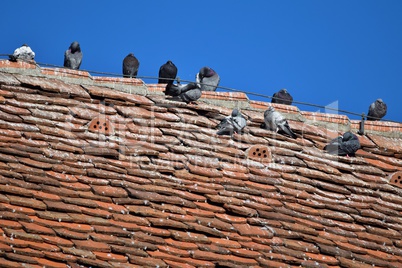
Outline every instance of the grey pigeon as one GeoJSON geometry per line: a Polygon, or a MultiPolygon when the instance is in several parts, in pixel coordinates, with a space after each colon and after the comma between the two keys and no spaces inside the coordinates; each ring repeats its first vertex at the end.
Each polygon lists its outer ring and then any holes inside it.
{"type": "Polygon", "coordinates": [[[282,89],[275,93],[274,93],[273,97],[271,101],[271,103],[276,103],[280,104],[291,105],[293,101],[293,97],[290,95],[286,89],[282,89]]]}
{"type": "Polygon", "coordinates": [[[218,86],[220,81],[220,77],[212,68],[208,67],[202,67],[198,73],[196,75],[196,82],[202,91],[215,91],[218,86]]]}
{"type": "Polygon", "coordinates": [[[343,135],[332,140],[324,148],[327,152],[331,154],[335,154],[341,156],[354,156],[356,151],[360,148],[360,143],[357,136],[354,134],[350,132],[345,132],[343,135]]]}
{"type": "Polygon", "coordinates": [[[282,114],[278,112],[273,108],[275,107],[270,106],[264,113],[264,123],[262,127],[272,131],[279,132],[283,132],[292,137],[293,138],[298,138],[295,134],[291,129],[287,121],[282,115],[282,114]]]}
{"type": "Polygon", "coordinates": [[[187,103],[194,102],[200,98],[202,94],[202,93],[200,89],[197,85],[196,83],[190,83],[185,85],[179,84],[167,84],[165,91],[165,95],[169,95],[174,97],[170,99],[172,100],[179,101],[183,101],[187,103]]]}
{"type": "Polygon", "coordinates": [[[224,118],[217,126],[219,130],[218,130],[217,134],[220,135],[231,135],[234,133],[240,133],[244,128],[247,124],[246,118],[245,118],[237,108],[235,108],[234,110],[233,108],[231,115],[224,118]]]}
{"type": "Polygon", "coordinates": [[[382,99],[377,99],[376,101],[372,103],[369,107],[369,110],[367,116],[367,120],[371,121],[375,121],[379,120],[385,116],[387,112],[387,106],[383,101],[382,99]]]}
{"type": "Polygon", "coordinates": [[[161,83],[166,84],[172,84],[177,75],[178,70],[174,63],[172,61],[168,60],[167,62],[160,67],[159,72],[159,76],[158,83],[161,84],[161,83]]]}
{"type": "Polygon", "coordinates": [[[10,60],[15,61],[19,60],[17,59],[26,60],[34,60],[35,54],[32,50],[27,44],[23,44],[22,46],[16,49],[15,50],[13,54],[9,56],[10,60]]]}
{"type": "Polygon", "coordinates": [[[140,64],[138,60],[134,55],[133,53],[130,53],[124,58],[123,63],[123,77],[135,78],[137,75],[139,67],[140,64]]]}
{"type": "Polygon", "coordinates": [[[80,44],[76,41],[75,41],[71,43],[69,47],[65,52],[64,57],[64,67],[65,67],[77,70],[79,69],[82,62],[83,54],[81,51],[80,44]]]}

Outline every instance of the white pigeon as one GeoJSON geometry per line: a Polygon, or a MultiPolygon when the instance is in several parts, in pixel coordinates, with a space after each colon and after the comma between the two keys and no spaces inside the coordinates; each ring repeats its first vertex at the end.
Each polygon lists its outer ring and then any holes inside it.
{"type": "Polygon", "coordinates": [[[16,61],[17,59],[26,60],[34,60],[35,54],[32,50],[27,44],[23,44],[22,46],[16,49],[15,50],[13,54],[9,56],[10,60],[16,61]]]}
{"type": "Polygon", "coordinates": [[[278,112],[273,108],[275,107],[270,106],[264,113],[264,125],[263,127],[272,131],[279,132],[283,132],[292,137],[293,138],[298,138],[295,134],[291,129],[287,121],[282,115],[282,114],[278,112]]]}

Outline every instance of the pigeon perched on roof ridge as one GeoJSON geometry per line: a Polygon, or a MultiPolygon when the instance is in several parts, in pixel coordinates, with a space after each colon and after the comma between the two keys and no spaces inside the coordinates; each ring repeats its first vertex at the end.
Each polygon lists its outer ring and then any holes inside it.
{"type": "Polygon", "coordinates": [[[293,98],[287,90],[288,89],[280,89],[278,92],[274,93],[273,97],[272,98],[271,103],[275,103],[288,105],[292,105],[293,99],[293,98]]]}
{"type": "Polygon", "coordinates": [[[35,56],[35,52],[26,44],[23,44],[22,46],[16,49],[15,50],[12,55],[9,55],[9,59],[13,61],[17,61],[18,59],[23,60],[28,60],[26,61],[33,60],[34,60],[35,56]]]}
{"type": "Polygon", "coordinates": [[[140,64],[138,59],[135,57],[133,53],[129,53],[123,60],[123,66],[122,71],[123,73],[123,77],[134,78],[138,77],[137,76],[138,71],[139,67],[140,64]]]}
{"type": "Polygon", "coordinates": [[[267,110],[264,113],[264,122],[262,126],[262,127],[272,131],[285,133],[296,140],[297,136],[295,134],[291,129],[287,121],[283,116],[283,115],[275,110],[273,106],[269,106],[267,110]]]}
{"type": "Polygon", "coordinates": [[[341,156],[354,156],[356,151],[360,148],[360,143],[357,136],[351,132],[349,131],[347,132],[346,132],[341,136],[334,139],[329,142],[324,148],[325,151],[331,154],[335,154],[341,156]]]}
{"type": "Polygon", "coordinates": [[[242,114],[239,109],[235,108],[232,111],[231,115],[228,116],[222,119],[220,123],[217,126],[218,130],[217,134],[220,135],[231,135],[234,133],[241,133],[244,128],[245,128],[247,124],[247,120],[246,119],[242,114]]]}
{"type": "Polygon", "coordinates": [[[367,116],[367,120],[372,121],[377,121],[381,119],[386,115],[387,111],[387,105],[383,102],[384,101],[380,98],[375,101],[369,106],[369,110],[367,116]]]}
{"type": "Polygon", "coordinates": [[[162,84],[160,83],[167,84],[172,84],[176,78],[178,71],[177,67],[176,66],[171,60],[168,60],[167,62],[162,65],[161,66],[159,70],[158,77],[158,84],[162,84]]]}
{"type": "Polygon", "coordinates": [[[77,70],[80,68],[82,62],[83,54],[81,50],[80,44],[76,41],[75,41],[71,43],[69,47],[65,52],[64,57],[64,67],[65,67],[77,70]]]}
{"type": "Polygon", "coordinates": [[[207,66],[203,66],[196,75],[196,82],[201,91],[216,91],[217,87],[219,86],[220,80],[220,76],[211,68],[207,66]]]}

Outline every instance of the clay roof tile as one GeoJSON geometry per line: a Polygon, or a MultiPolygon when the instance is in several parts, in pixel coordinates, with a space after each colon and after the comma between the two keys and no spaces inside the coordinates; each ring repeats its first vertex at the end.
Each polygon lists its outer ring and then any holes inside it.
{"type": "Polygon", "coordinates": [[[0,203],[0,249],[3,253],[0,263],[9,267],[33,266],[62,267],[140,267],[146,265],[164,267],[212,267],[216,266],[239,267],[289,267],[298,266],[321,267],[341,266],[366,267],[370,265],[396,267],[402,260],[401,232],[402,190],[397,182],[398,175],[402,170],[401,124],[388,122],[366,122],[366,135],[358,135],[361,146],[354,157],[340,157],[328,154],[322,150],[326,143],[348,130],[358,132],[359,122],[346,116],[302,111],[297,106],[274,105],[286,118],[299,138],[295,139],[260,128],[267,102],[249,100],[245,93],[205,92],[196,105],[170,101],[162,93],[164,85],[146,84],[140,79],[104,77],[92,77],[88,72],[61,68],[41,68],[29,63],[2,61],[0,65],[0,203]],[[230,114],[234,107],[240,107],[249,122],[245,131],[231,136],[218,136],[216,126],[222,118],[230,114]],[[267,157],[254,156],[255,149],[264,149],[267,157]],[[107,127],[102,132],[98,126],[107,127]]]}

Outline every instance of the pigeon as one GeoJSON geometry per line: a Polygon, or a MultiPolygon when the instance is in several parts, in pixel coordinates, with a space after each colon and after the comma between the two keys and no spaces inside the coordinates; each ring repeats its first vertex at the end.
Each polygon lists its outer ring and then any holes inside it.
{"type": "Polygon", "coordinates": [[[167,62],[160,67],[159,71],[159,75],[158,84],[164,83],[165,84],[172,84],[177,75],[178,70],[174,63],[172,61],[168,60],[167,62]]]}
{"type": "Polygon", "coordinates": [[[77,70],[79,69],[81,64],[83,55],[81,51],[80,44],[76,41],[75,41],[71,43],[69,48],[65,51],[64,58],[64,67],[65,67],[77,70]]]}
{"type": "Polygon", "coordinates": [[[356,151],[360,148],[360,143],[357,136],[354,134],[350,132],[345,132],[343,135],[332,140],[324,148],[327,152],[331,154],[335,154],[341,156],[354,156],[356,151]]]}
{"type": "Polygon", "coordinates": [[[385,116],[387,112],[387,106],[383,101],[382,99],[377,99],[376,101],[372,103],[369,107],[369,110],[367,116],[367,120],[371,121],[375,121],[379,120],[385,116]]]}
{"type": "Polygon", "coordinates": [[[139,67],[140,64],[138,60],[134,55],[133,53],[130,53],[124,58],[123,63],[123,77],[135,78],[137,75],[139,67]]]}
{"type": "Polygon", "coordinates": [[[215,91],[218,86],[220,81],[220,77],[212,68],[208,67],[202,67],[198,73],[196,75],[196,82],[202,91],[215,91]]]}
{"type": "Polygon", "coordinates": [[[293,97],[290,95],[286,89],[282,89],[275,93],[274,93],[273,97],[271,101],[271,103],[276,103],[280,104],[291,105],[293,101],[293,97]]]}
{"type": "Polygon", "coordinates": [[[24,60],[34,60],[35,54],[32,50],[27,44],[23,44],[22,46],[16,49],[12,55],[9,55],[10,60],[15,61],[19,60],[17,59],[24,60]]]}
{"type": "Polygon", "coordinates": [[[277,132],[283,132],[295,139],[297,137],[293,131],[291,129],[286,119],[279,112],[275,111],[274,107],[270,106],[264,113],[264,122],[261,127],[277,132]]]}
{"type": "Polygon", "coordinates": [[[179,101],[183,101],[187,103],[189,103],[194,102],[200,98],[202,94],[201,90],[197,85],[197,84],[192,82],[190,83],[185,85],[179,84],[167,84],[165,91],[165,95],[169,95],[174,97],[170,99],[172,100],[179,101]]]}
{"type": "Polygon", "coordinates": [[[237,108],[235,108],[234,110],[233,108],[231,115],[224,118],[217,126],[219,129],[217,133],[219,135],[231,135],[234,133],[240,133],[244,128],[247,124],[246,118],[245,118],[237,108]]]}

